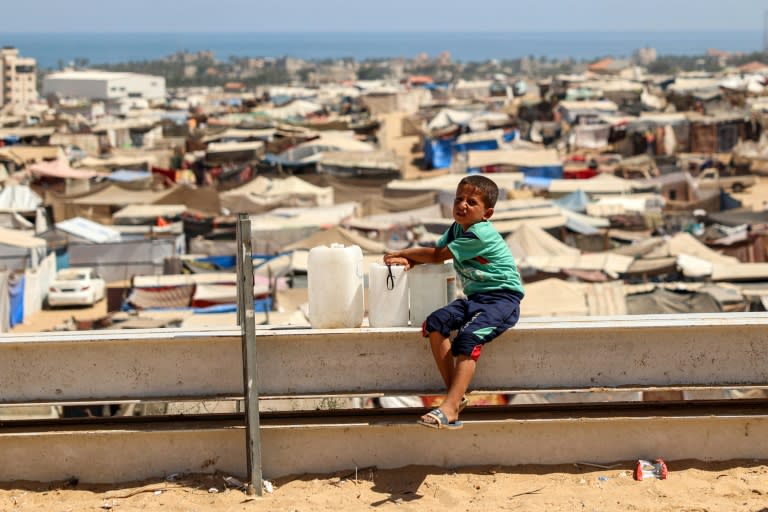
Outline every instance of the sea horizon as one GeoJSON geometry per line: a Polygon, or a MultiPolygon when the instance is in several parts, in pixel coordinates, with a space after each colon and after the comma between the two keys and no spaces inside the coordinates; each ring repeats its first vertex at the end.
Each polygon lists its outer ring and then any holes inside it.
{"type": "Polygon", "coordinates": [[[590,60],[607,56],[627,58],[640,48],[651,47],[656,49],[658,55],[704,55],[709,48],[730,52],[752,53],[763,50],[763,31],[712,31],[706,30],[684,31],[537,31],[493,32],[395,31],[361,32],[318,31],[310,32],[265,31],[248,32],[0,32],[0,46],[17,46],[22,57],[34,57],[41,69],[55,69],[85,59],[93,66],[133,61],[157,60],[182,51],[193,52],[212,51],[217,59],[226,60],[232,57],[294,57],[309,60],[351,58],[356,60],[396,58],[413,58],[423,53],[433,58],[444,52],[450,52],[452,60],[464,62],[513,59],[525,57],[556,59],[590,60]]]}

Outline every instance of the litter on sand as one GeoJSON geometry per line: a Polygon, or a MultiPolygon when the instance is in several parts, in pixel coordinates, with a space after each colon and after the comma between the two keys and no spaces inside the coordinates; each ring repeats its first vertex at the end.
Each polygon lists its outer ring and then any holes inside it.
{"type": "Polygon", "coordinates": [[[657,459],[652,462],[647,460],[638,460],[635,472],[635,478],[638,482],[649,478],[666,480],[669,472],[663,459],[657,459]]]}

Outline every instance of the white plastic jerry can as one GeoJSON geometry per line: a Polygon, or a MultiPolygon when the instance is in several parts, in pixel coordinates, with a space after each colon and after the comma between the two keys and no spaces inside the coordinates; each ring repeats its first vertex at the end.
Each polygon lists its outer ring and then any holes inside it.
{"type": "MultiPolygon", "coordinates": [[[[419,327],[431,313],[449,303],[448,290],[448,282],[452,274],[452,263],[445,263],[439,264],[430,264],[418,265],[409,271],[408,283],[410,292],[410,318],[412,326],[419,327]]],[[[454,293],[456,288],[451,288],[454,293]]]]}
{"type": "Polygon", "coordinates": [[[409,319],[409,300],[408,275],[404,266],[373,263],[370,267],[368,283],[369,289],[369,309],[368,314],[371,327],[407,327],[409,319]]]}
{"type": "Polygon", "coordinates": [[[361,326],[364,314],[364,298],[363,261],[361,248],[356,245],[346,247],[340,244],[333,244],[329,247],[325,246],[314,247],[309,251],[308,271],[309,321],[312,328],[352,328],[361,326]]]}

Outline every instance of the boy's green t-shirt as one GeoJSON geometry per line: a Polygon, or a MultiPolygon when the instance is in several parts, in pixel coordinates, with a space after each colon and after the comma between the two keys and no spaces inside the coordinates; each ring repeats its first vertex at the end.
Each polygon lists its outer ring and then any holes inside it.
{"type": "Polygon", "coordinates": [[[436,243],[437,247],[447,247],[453,255],[453,262],[456,273],[467,296],[480,292],[507,290],[518,292],[522,297],[524,289],[515,260],[504,240],[488,220],[474,224],[466,231],[456,222],[444,233],[436,243]]]}

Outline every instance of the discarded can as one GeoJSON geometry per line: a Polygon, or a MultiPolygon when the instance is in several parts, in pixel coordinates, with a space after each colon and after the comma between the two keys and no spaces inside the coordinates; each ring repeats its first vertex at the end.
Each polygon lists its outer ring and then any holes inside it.
{"type": "Polygon", "coordinates": [[[638,460],[635,472],[635,478],[637,481],[641,481],[646,478],[652,478],[665,480],[667,479],[668,471],[667,467],[663,459],[657,459],[652,462],[647,460],[638,460]]]}

